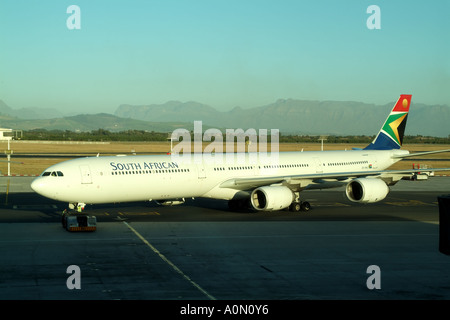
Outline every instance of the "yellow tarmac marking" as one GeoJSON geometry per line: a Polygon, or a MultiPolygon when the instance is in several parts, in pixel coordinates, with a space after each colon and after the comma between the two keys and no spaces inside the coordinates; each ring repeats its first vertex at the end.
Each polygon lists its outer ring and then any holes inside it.
{"type": "Polygon", "coordinates": [[[431,204],[416,200],[410,200],[408,201],[388,202],[384,202],[387,204],[397,206],[434,206],[434,204],[431,204]]]}
{"type": "Polygon", "coordinates": [[[137,231],[126,222],[122,222],[142,241],[155,253],[173,269],[173,270],[179,274],[186,280],[190,283],[207,297],[211,300],[215,300],[217,299],[202,288],[194,281],[188,276],[185,274],[174,264],[166,257],[161,253],[152,245],[137,231]]]}
{"type": "Polygon", "coordinates": [[[155,215],[159,215],[161,214],[155,211],[150,211],[148,212],[118,212],[119,215],[123,216],[127,215],[134,216],[140,216],[155,215]]]}
{"type": "Polygon", "coordinates": [[[139,216],[150,215],[161,215],[157,212],[151,211],[153,212],[131,212],[126,214],[129,215],[135,215],[139,216]]]}
{"type": "Polygon", "coordinates": [[[347,207],[352,206],[347,204],[337,202],[335,203],[320,203],[314,204],[314,207],[333,207],[337,206],[342,207],[347,207]]]}

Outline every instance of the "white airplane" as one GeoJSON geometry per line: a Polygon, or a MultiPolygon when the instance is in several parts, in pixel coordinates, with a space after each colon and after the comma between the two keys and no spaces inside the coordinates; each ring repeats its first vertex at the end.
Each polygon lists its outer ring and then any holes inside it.
{"type": "MultiPolygon", "coordinates": [[[[195,163],[193,154],[189,156],[192,161],[175,161],[172,155],[121,156],[89,157],[65,161],[50,167],[32,182],[31,187],[37,193],[51,199],[68,202],[71,209],[77,208],[79,212],[88,204],[93,204],[155,200],[160,203],[170,205],[183,203],[185,198],[198,197],[229,200],[230,209],[238,209],[249,205],[252,209],[270,211],[288,208],[292,211],[309,210],[309,203],[300,199],[301,190],[331,188],[346,185],[345,194],[350,201],[362,203],[371,203],[383,200],[389,192],[389,187],[405,177],[410,177],[423,169],[391,170],[384,170],[404,158],[426,154],[450,151],[450,149],[412,154],[405,150],[400,150],[411,100],[411,95],[401,95],[373,142],[363,149],[341,151],[279,152],[276,163],[269,157],[262,157],[258,154],[234,154],[231,162],[202,161],[195,163]]],[[[440,168],[432,170],[448,171],[450,168],[440,168]]]]}

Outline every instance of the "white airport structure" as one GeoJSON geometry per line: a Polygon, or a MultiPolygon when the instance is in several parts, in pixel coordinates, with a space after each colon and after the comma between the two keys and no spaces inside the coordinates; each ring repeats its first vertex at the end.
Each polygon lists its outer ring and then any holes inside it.
{"type": "Polygon", "coordinates": [[[0,141],[11,140],[13,140],[12,139],[14,135],[13,129],[4,128],[0,128],[0,141]]]}

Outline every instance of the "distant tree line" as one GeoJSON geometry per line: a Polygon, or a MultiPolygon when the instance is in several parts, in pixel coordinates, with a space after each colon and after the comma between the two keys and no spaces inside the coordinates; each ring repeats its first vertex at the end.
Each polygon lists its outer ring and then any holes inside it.
{"type": "MultiPolygon", "coordinates": [[[[169,136],[168,132],[161,132],[138,130],[130,130],[114,132],[103,129],[94,130],[89,132],[76,132],[65,130],[56,130],[34,129],[36,130],[23,131],[23,135],[22,140],[40,140],[63,141],[154,141],[166,141],[169,136]]],[[[354,135],[344,136],[330,135],[325,138],[325,143],[370,143],[374,138],[374,136],[354,135]]],[[[406,144],[420,143],[429,144],[450,144],[450,135],[447,137],[434,137],[418,135],[414,136],[405,136],[403,142],[406,144]]],[[[306,142],[316,143],[320,143],[320,136],[314,135],[303,135],[281,134],[280,132],[279,142],[288,143],[308,143],[306,142]]],[[[267,141],[270,142],[270,135],[267,135],[267,141]]],[[[193,132],[190,140],[193,141],[193,132]]]]}
{"type": "Polygon", "coordinates": [[[103,129],[94,130],[89,132],[77,132],[66,130],[56,130],[34,129],[36,130],[23,131],[23,136],[22,140],[40,140],[63,141],[167,141],[168,133],[155,132],[153,131],[149,132],[142,130],[129,130],[118,132],[113,132],[103,129]]]}

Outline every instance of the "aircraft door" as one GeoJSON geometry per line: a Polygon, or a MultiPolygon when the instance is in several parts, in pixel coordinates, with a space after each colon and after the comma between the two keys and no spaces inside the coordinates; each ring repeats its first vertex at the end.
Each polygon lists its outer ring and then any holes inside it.
{"type": "Polygon", "coordinates": [[[206,178],[206,174],[205,169],[203,164],[197,164],[198,178],[199,179],[204,179],[206,178]]]}
{"type": "Polygon", "coordinates": [[[318,157],[314,157],[313,160],[314,160],[314,164],[316,169],[316,173],[323,173],[323,168],[322,163],[318,157]]]}
{"type": "Polygon", "coordinates": [[[81,176],[81,183],[84,184],[92,184],[92,180],[90,168],[88,165],[81,165],[80,167],[79,165],[81,176]]]}

